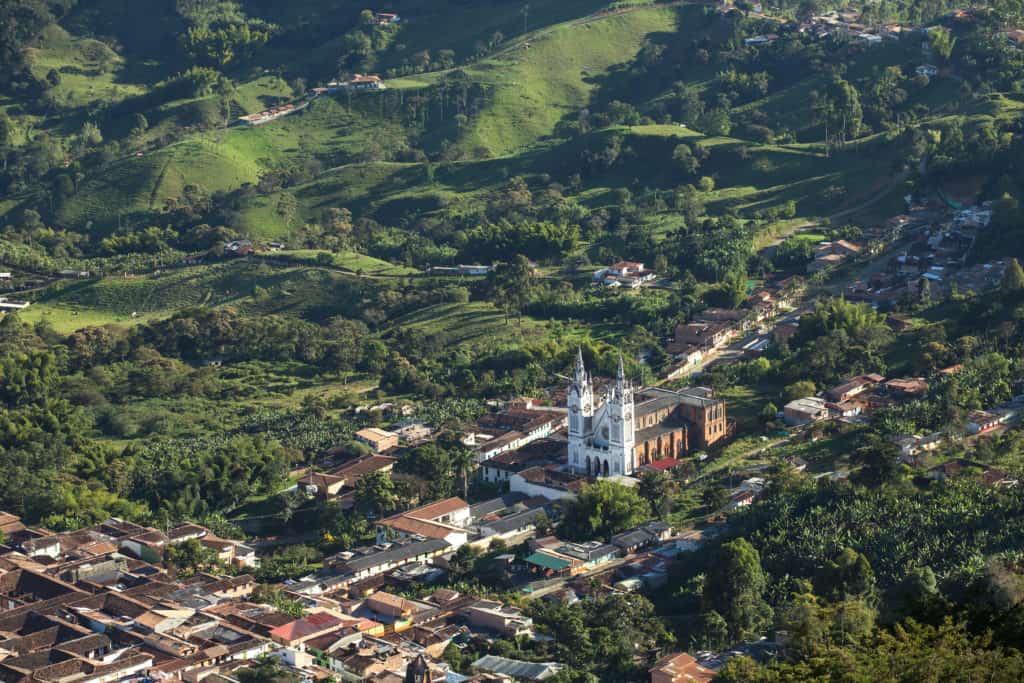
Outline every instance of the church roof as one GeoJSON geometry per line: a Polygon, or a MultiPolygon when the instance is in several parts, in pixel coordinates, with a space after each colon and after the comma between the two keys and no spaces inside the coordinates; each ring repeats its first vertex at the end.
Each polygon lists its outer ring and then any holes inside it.
{"type": "Polygon", "coordinates": [[[636,430],[635,435],[635,443],[640,444],[649,441],[663,435],[670,434],[685,430],[691,425],[685,420],[668,418],[660,423],[644,429],[636,430]]]}

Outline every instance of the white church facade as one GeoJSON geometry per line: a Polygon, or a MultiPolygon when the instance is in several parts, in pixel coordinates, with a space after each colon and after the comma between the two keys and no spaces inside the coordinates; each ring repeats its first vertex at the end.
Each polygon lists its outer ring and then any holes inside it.
{"type": "Polygon", "coordinates": [[[699,387],[674,391],[657,387],[636,389],[626,378],[621,356],[615,381],[602,397],[595,396],[593,378],[587,373],[581,351],[577,357],[567,396],[569,416],[568,437],[568,466],[573,472],[593,476],[633,476],[641,466],[665,459],[675,459],[695,448],[706,448],[728,437],[732,427],[726,416],[726,406],[710,389],[699,387]]]}

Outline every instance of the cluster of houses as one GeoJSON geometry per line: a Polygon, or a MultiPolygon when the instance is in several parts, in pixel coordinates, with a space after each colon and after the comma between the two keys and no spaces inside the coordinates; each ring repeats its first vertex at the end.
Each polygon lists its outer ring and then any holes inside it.
{"type": "MultiPolygon", "coordinates": [[[[238,117],[237,122],[244,126],[259,126],[303,110],[315,99],[323,95],[342,92],[377,91],[386,89],[385,83],[380,76],[356,73],[344,81],[332,81],[323,86],[311,88],[308,94],[308,98],[298,102],[282,104],[262,111],[238,117]]],[[[394,22],[398,21],[397,15],[386,15],[394,17],[394,22]]],[[[393,23],[388,20],[381,23],[393,23]]]]}
{"type": "MultiPolygon", "coordinates": [[[[674,379],[699,370],[715,359],[719,353],[735,340],[755,330],[764,328],[782,312],[792,307],[805,287],[804,279],[797,277],[787,277],[771,281],[751,293],[741,309],[708,308],[695,315],[690,321],[676,326],[673,339],[667,344],[666,351],[674,360],[664,379],[674,379]]],[[[765,350],[770,343],[770,337],[753,339],[743,350],[745,355],[755,355],[765,350]]]]}
{"type": "Polygon", "coordinates": [[[848,259],[855,259],[862,255],[864,248],[860,245],[844,240],[838,240],[829,242],[821,242],[813,248],[813,259],[807,266],[807,273],[811,274],[837,267],[848,259]]]}
{"type": "Polygon", "coordinates": [[[312,88],[311,92],[315,97],[327,94],[332,94],[341,92],[372,91],[383,90],[387,87],[380,76],[356,73],[346,80],[340,81],[331,81],[324,86],[312,88]]]}
{"type": "Polygon", "coordinates": [[[978,236],[992,221],[992,209],[985,206],[976,206],[949,213],[923,208],[890,220],[898,224],[900,233],[909,238],[906,248],[889,259],[884,270],[872,274],[869,279],[856,281],[845,287],[844,294],[847,299],[868,302],[874,305],[890,305],[907,296],[918,297],[926,281],[930,297],[947,295],[953,291],[979,293],[998,286],[1010,261],[1003,259],[967,266],[967,257],[978,236]]]}
{"type": "Polygon", "coordinates": [[[0,531],[6,540],[0,546],[0,679],[14,683],[76,681],[87,683],[112,683],[116,681],[238,681],[238,672],[271,657],[306,681],[457,682],[511,681],[503,662],[482,661],[471,676],[454,673],[441,656],[447,645],[469,633],[498,637],[532,635],[532,621],[517,609],[443,588],[417,601],[378,589],[310,598],[284,588],[282,595],[303,607],[300,616],[259,600],[253,575],[220,576],[200,571],[185,578],[169,572],[162,563],[168,548],[193,538],[242,571],[255,563],[253,550],[238,542],[220,539],[199,525],[187,524],[163,532],[116,519],[72,532],[58,533],[26,526],[14,515],[0,512],[0,531]]]}
{"type": "Polygon", "coordinates": [[[644,264],[640,262],[620,261],[608,267],[597,270],[593,275],[593,284],[609,287],[624,287],[633,289],[638,288],[642,285],[656,279],[657,275],[654,271],[645,268],[644,264]]]}
{"type": "Polygon", "coordinates": [[[382,26],[400,23],[401,19],[398,14],[390,12],[374,12],[374,19],[377,24],[382,26]]]}
{"type": "Polygon", "coordinates": [[[923,397],[928,393],[929,383],[922,377],[888,379],[878,374],[870,373],[854,377],[818,395],[798,398],[786,404],[783,409],[783,418],[787,425],[800,426],[828,420],[868,416],[876,411],[906,401],[923,397]]]}
{"type": "Polygon", "coordinates": [[[433,266],[428,269],[428,273],[432,275],[449,276],[486,276],[497,268],[493,265],[469,264],[462,264],[455,266],[433,266]]]}
{"type": "Polygon", "coordinates": [[[295,113],[303,109],[308,106],[308,102],[292,103],[276,106],[259,112],[238,117],[239,124],[247,126],[259,126],[295,113]]]}
{"type": "Polygon", "coordinates": [[[568,412],[565,408],[546,407],[539,405],[532,399],[519,399],[508,403],[499,411],[485,414],[478,419],[475,425],[467,429],[462,440],[464,444],[475,449],[478,462],[486,462],[497,456],[510,451],[515,451],[540,439],[546,438],[567,426],[568,412]]]}

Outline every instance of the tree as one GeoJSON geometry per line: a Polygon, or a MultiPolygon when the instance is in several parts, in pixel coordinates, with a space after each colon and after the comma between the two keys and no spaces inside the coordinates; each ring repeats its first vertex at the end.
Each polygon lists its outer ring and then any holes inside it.
{"type": "Polygon", "coordinates": [[[783,391],[784,400],[787,402],[814,395],[816,391],[816,387],[813,381],[805,380],[801,380],[786,386],[783,391]]]}
{"type": "Polygon", "coordinates": [[[641,497],[648,501],[652,515],[658,518],[662,518],[670,511],[672,504],[672,498],[673,480],[663,472],[657,471],[644,471],[640,477],[640,482],[637,488],[641,497]]]}
{"type": "Polygon", "coordinates": [[[701,628],[703,636],[703,647],[709,650],[717,651],[726,648],[729,644],[729,629],[728,624],[722,615],[716,611],[712,610],[701,615],[701,628]]]}
{"type": "Polygon", "coordinates": [[[356,483],[354,495],[356,506],[364,512],[372,513],[380,516],[397,508],[398,498],[394,483],[389,474],[383,471],[377,471],[363,477],[356,483]]]}
{"type": "Polygon", "coordinates": [[[583,487],[576,499],[567,503],[560,530],[566,537],[575,540],[591,540],[597,538],[608,538],[614,534],[638,525],[650,518],[650,506],[640,495],[635,488],[604,480],[599,480],[583,487]]]}
{"type": "Polygon", "coordinates": [[[474,451],[465,447],[454,448],[450,451],[451,463],[453,470],[460,478],[462,482],[462,490],[463,498],[468,498],[468,484],[469,476],[474,470],[476,466],[476,455],[474,451]]]}
{"type": "Polygon", "coordinates": [[[305,501],[305,497],[296,490],[287,492],[279,496],[281,503],[281,507],[280,516],[283,523],[288,524],[294,516],[295,512],[300,508],[305,501]]]}
{"type": "Polygon", "coordinates": [[[215,551],[204,546],[199,539],[192,538],[180,543],[168,546],[166,552],[166,562],[180,572],[196,572],[216,564],[217,556],[215,551]]]}
{"type": "Polygon", "coordinates": [[[7,166],[7,157],[13,144],[13,132],[11,122],[5,110],[0,112],[0,157],[3,161],[3,169],[6,170],[7,166]]]}
{"type": "Polygon", "coordinates": [[[734,642],[758,636],[769,625],[773,612],[764,598],[767,582],[758,551],[744,538],[739,538],[722,545],[717,554],[716,561],[711,564],[706,578],[703,597],[705,610],[719,612],[728,624],[730,637],[734,642]]]}
{"type": "Polygon", "coordinates": [[[824,92],[816,96],[812,95],[814,108],[821,122],[826,126],[831,137],[844,141],[849,137],[856,137],[859,133],[862,125],[863,113],[858,92],[853,85],[838,76],[834,76],[824,92]]]}
{"type": "Polygon", "coordinates": [[[929,29],[930,39],[930,48],[945,62],[949,62],[953,50],[957,42],[957,38],[953,36],[949,29],[941,26],[936,26],[929,29]]]}
{"type": "Polygon", "coordinates": [[[820,605],[818,599],[811,593],[807,592],[795,596],[783,606],[778,615],[777,627],[787,633],[787,652],[795,658],[806,657],[817,647],[823,644],[828,636],[828,620],[825,609],[820,605]]]}
{"type": "Polygon", "coordinates": [[[1001,284],[1001,291],[1006,294],[1019,293],[1024,291],[1024,269],[1016,258],[1012,258],[1005,271],[1001,284]]]}
{"type": "Polygon", "coordinates": [[[494,300],[501,305],[505,312],[507,322],[511,314],[516,313],[521,317],[523,309],[530,298],[533,286],[532,269],[527,258],[521,254],[514,257],[513,261],[501,265],[491,273],[488,285],[494,300]]]}
{"type": "Polygon", "coordinates": [[[722,509],[729,502],[729,493],[727,489],[721,486],[709,486],[702,492],[702,503],[712,512],[722,509]]]}
{"type": "Polygon", "coordinates": [[[130,133],[133,136],[141,136],[149,127],[149,123],[146,117],[141,113],[135,113],[132,118],[132,123],[130,133]]]}
{"type": "Polygon", "coordinates": [[[269,656],[262,656],[253,666],[237,669],[233,675],[240,683],[300,683],[302,677],[293,670],[286,668],[276,659],[269,656]]]}
{"type": "Polygon", "coordinates": [[[90,121],[83,124],[80,134],[80,138],[86,145],[94,147],[102,143],[103,141],[103,136],[98,126],[94,123],[90,121]]]}
{"type": "Polygon", "coordinates": [[[335,208],[333,207],[327,210],[327,220],[330,230],[336,235],[344,241],[350,236],[353,227],[352,216],[351,211],[346,208],[335,208]]]}
{"type": "Polygon", "coordinates": [[[778,409],[774,403],[768,402],[763,406],[760,417],[762,421],[766,423],[771,422],[777,419],[778,409]]]}
{"type": "Polygon", "coordinates": [[[672,155],[672,159],[675,166],[686,176],[690,176],[696,173],[699,168],[700,164],[689,145],[685,143],[679,143],[674,149],[672,155]]]}
{"type": "Polygon", "coordinates": [[[852,598],[873,600],[875,592],[875,577],[869,561],[865,556],[850,548],[845,548],[821,568],[815,578],[815,589],[818,594],[832,600],[847,600],[852,598]]]}

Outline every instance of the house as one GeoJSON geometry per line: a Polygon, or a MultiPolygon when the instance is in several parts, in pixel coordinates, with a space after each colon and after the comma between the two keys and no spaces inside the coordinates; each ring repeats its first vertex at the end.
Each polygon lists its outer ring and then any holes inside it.
{"type": "Polygon", "coordinates": [[[923,76],[931,78],[937,76],[939,71],[937,67],[933,65],[929,64],[925,64],[917,67],[915,70],[916,75],[923,76]]]}
{"type": "Polygon", "coordinates": [[[380,25],[385,25],[398,23],[401,21],[398,14],[386,12],[375,12],[374,17],[375,21],[380,25]]]}
{"type": "Polygon", "coordinates": [[[786,424],[795,426],[804,425],[819,421],[829,419],[830,413],[825,400],[819,397],[811,396],[790,401],[784,407],[784,420],[786,424]]]}
{"type": "Polygon", "coordinates": [[[488,630],[508,638],[513,639],[522,635],[533,635],[533,623],[531,618],[525,615],[516,607],[506,606],[499,602],[488,600],[481,600],[463,609],[461,613],[471,626],[488,630]]]}
{"type": "Polygon", "coordinates": [[[271,108],[263,111],[238,117],[238,120],[241,125],[252,126],[260,126],[275,120],[294,113],[306,107],[306,105],[285,104],[280,106],[271,108]]]}
{"type": "Polygon", "coordinates": [[[385,89],[385,84],[379,76],[375,75],[366,75],[357,73],[344,84],[344,89],[351,91],[360,91],[381,90],[385,89]]]}
{"type": "Polygon", "coordinates": [[[861,33],[857,35],[857,39],[860,43],[871,46],[880,45],[884,39],[880,35],[865,33],[861,33]]]}
{"type": "Polygon", "coordinates": [[[904,436],[897,435],[890,438],[890,442],[897,446],[900,450],[900,461],[911,465],[916,464],[916,456],[923,452],[929,452],[935,450],[942,445],[944,438],[940,432],[936,432],[925,436],[918,435],[904,436]]]}
{"type": "Polygon", "coordinates": [[[468,541],[468,526],[471,520],[470,505],[456,496],[386,518],[377,523],[377,533],[378,543],[384,543],[385,539],[419,537],[443,540],[456,549],[468,541]]]}
{"type": "Polygon", "coordinates": [[[550,500],[572,499],[587,482],[587,477],[581,474],[553,469],[549,466],[534,466],[513,474],[508,479],[510,491],[524,494],[528,496],[542,496],[550,500]]]}
{"type": "Polygon", "coordinates": [[[508,482],[513,475],[526,469],[537,466],[558,465],[566,460],[567,445],[564,439],[547,438],[538,440],[514,450],[506,451],[482,462],[479,468],[480,475],[483,480],[489,482],[508,482]]]}
{"type": "Polygon", "coordinates": [[[486,655],[473,662],[471,666],[473,670],[482,672],[507,676],[516,680],[535,681],[544,681],[557,675],[564,667],[560,664],[551,662],[541,663],[528,662],[492,655],[486,655]]]}
{"type": "Polygon", "coordinates": [[[352,498],[356,484],[364,477],[379,471],[387,473],[391,472],[397,459],[381,455],[368,455],[353,460],[325,473],[309,472],[299,479],[298,484],[307,494],[324,500],[337,496],[344,507],[353,503],[352,498]]]}
{"type": "Polygon", "coordinates": [[[494,271],[494,266],[490,265],[470,264],[461,264],[457,267],[459,275],[474,276],[485,276],[494,271]]]}
{"type": "Polygon", "coordinates": [[[624,554],[632,554],[641,549],[660,544],[670,538],[672,534],[672,528],[666,523],[659,521],[651,521],[629,530],[613,535],[610,540],[611,545],[616,546],[624,554]]]}
{"type": "Polygon", "coordinates": [[[393,624],[397,622],[408,622],[416,612],[423,608],[406,598],[383,591],[376,591],[364,600],[361,608],[372,612],[375,620],[388,624],[393,624]]]}
{"type": "Polygon", "coordinates": [[[744,39],[744,44],[748,46],[755,46],[768,45],[773,43],[777,40],[778,36],[773,34],[766,35],[760,35],[749,37],[744,39]]]}
{"type": "Polygon", "coordinates": [[[583,543],[565,543],[559,546],[555,552],[560,556],[574,560],[571,572],[573,574],[588,571],[617,557],[619,550],[616,546],[595,541],[590,541],[583,543]]]}
{"type": "Polygon", "coordinates": [[[685,375],[700,366],[703,359],[704,351],[698,346],[692,345],[680,347],[670,343],[669,347],[677,361],[669,367],[665,374],[664,379],[669,380],[676,379],[685,375]]]}
{"type": "Polygon", "coordinates": [[[356,440],[373,448],[375,453],[382,453],[399,446],[399,436],[395,433],[374,427],[369,427],[358,430],[354,435],[356,440]]]}
{"type": "Polygon", "coordinates": [[[667,351],[672,354],[681,354],[696,350],[706,353],[720,348],[736,335],[736,328],[728,322],[706,322],[696,321],[688,323],[677,325],[675,329],[674,341],[668,345],[667,351]]]}
{"type": "Polygon", "coordinates": [[[898,378],[886,381],[882,383],[882,387],[886,392],[895,397],[907,399],[922,397],[928,393],[929,386],[926,380],[921,377],[915,377],[913,378],[898,378]]]}
{"type": "Polygon", "coordinates": [[[873,373],[858,376],[850,379],[838,386],[828,390],[825,395],[828,400],[835,402],[843,402],[865,391],[874,387],[885,379],[883,376],[873,373]]]}
{"type": "Polygon", "coordinates": [[[837,266],[844,260],[844,256],[837,254],[828,254],[818,258],[816,258],[807,265],[807,274],[813,274],[837,266]]]}
{"type": "Polygon", "coordinates": [[[0,511],[0,534],[8,537],[16,532],[23,531],[26,527],[21,521],[20,517],[6,512],[0,511]]]}
{"type": "Polygon", "coordinates": [[[658,660],[649,671],[651,678],[651,683],[710,683],[716,675],[715,671],[702,665],[692,656],[686,653],[676,653],[667,655],[658,660]]]}
{"type": "Polygon", "coordinates": [[[535,408],[531,400],[513,402],[497,413],[488,413],[477,420],[478,431],[473,431],[462,443],[475,447],[477,451],[476,458],[478,462],[485,462],[503,453],[520,449],[535,441],[545,438],[566,425],[568,416],[565,411],[535,408]]]}
{"type": "Polygon", "coordinates": [[[12,279],[12,273],[10,272],[0,272],[0,280],[8,280],[12,279]]]}
{"type": "Polygon", "coordinates": [[[234,240],[224,245],[224,254],[230,256],[240,257],[249,255],[254,253],[254,244],[249,240],[234,240]]]}
{"type": "Polygon", "coordinates": [[[27,301],[11,300],[0,296],[0,310],[22,310],[32,305],[27,301]]]}
{"type": "Polygon", "coordinates": [[[845,256],[854,257],[858,256],[862,253],[863,249],[861,246],[842,239],[831,243],[832,245],[833,253],[841,254],[845,256]]]}
{"type": "Polygon", "coordinates": [[[1013,47],[1020,49],[1024,48],[1024,29],[1013,29],[1005,32],[1004,35],[1008,43],[1013,47]]]}
{"type": "Polygon", "coordinates": [[[639,262],[621,261],[607,268],[601,269],[595,272],[593,278],[594,282],[614,287],[623,286],[635,288],[656,278],[656,273],[644,268],[644,264],[639,262]]]}
{"type": "Polygon", "coordinates": [[[314,577],[300,583],[292,589],[302,594],[317,595],[333,589],[343,587],[353,582],[379,575],[405,565],[417,562],[425,562],[452,550],[452,546],[442,539],[429,538],[425,540],[410,537],[374,546],[357,548],[349,551],[343,551],[327,558],[324,563],[334,572],[337,578],[325,577],[314,577]]]}
{"type": "Polygon", "coordinates": [[[1003,420],[1000,415],[982,410],[975,410],[968,413],[967,424],[967,431],[972,434],[977,434],[987,432],[999,426],[1003,420]]]}
{"type": "Polygon", "coordinates": [[[307,641],[340,627],[345,623],[344,619],[324,611],[310,614],[301,618],[275,628],[270,631],[270,638],[275,642],[288,647],[299,647],[307,641]]]}

